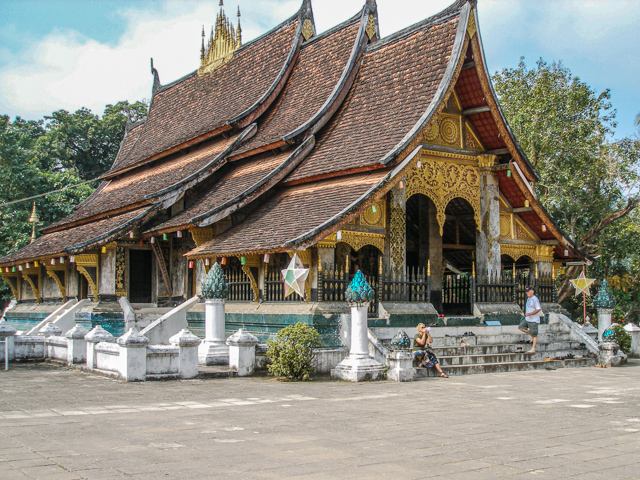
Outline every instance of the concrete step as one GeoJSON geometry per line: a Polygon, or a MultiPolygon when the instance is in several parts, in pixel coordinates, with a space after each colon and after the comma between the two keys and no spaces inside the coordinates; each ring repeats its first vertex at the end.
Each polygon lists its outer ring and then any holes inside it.
{"type": "MultiPolygon", "coordinates": [[[[472,346],[508,344],[516,344],[523,340],[530,338],[524,334],[481,335],[477,335],[470,336],[440,337],[433,337],[433,347],[451,347],[458,346],[463,338],[472,346]]],[[[538,337],[538,341],[545,344],[563,342],[572,342],[570,333],[566,332],[541,332],[538,337]]]]}
{"type": "MultiPolygon", "coordinates": [[[[485,364],[517,363],[526,362],[542,361],[546,357],[554,358],[567,355],[567,353],[561,352],[537,352],[533,354],[520,353],[483,354],[477,355],[442,356],[438,358],[443,368],[450,366],[485,364]]],[[[571,352],[574,356],[586,357],[588,352],[585,350],[571,352]]]]}
{"type": "MultiPolygon", "coordinates": [[[[517,348],[522,348],[525,352],[531,348],[531,344],[515,343],[509,344],[477,345],[460,346],[460,345],[444,347],[434,346],[433,349],[437,356],[475,355],[516,353],[517,348]]],[[[579,342],[553,342],[548,344],[538,343],[537,350],[541,352],[555,352],[560,351],[570,353],[574,353],[578,350],[584,349],[579,342]]]]}
{"type": "MultiPolygon", "coordinates": [[[[540,360],[532,361],[521,361],[464,365],[459,365],[443,366],[443,370],[447,375],[452,376],[487,373],[500,373],[518,371],[527,371],[545,369],[550,369],[580,367],[588,367],[595,366],[598,361],[594,358],[590,358],[560,360],[544,361],[540,360]]],[[[426,368],[418,367],[416,369],[418,378],[433,377],[440,376],[434,368],[426,368]]]]}
{"type": "Polygon", "coordinates": [[[237,370],[229,368],[228,366],[208,366],[200,365],[198,369],[198,378],[226,378],[237,377],[237,370]]]}

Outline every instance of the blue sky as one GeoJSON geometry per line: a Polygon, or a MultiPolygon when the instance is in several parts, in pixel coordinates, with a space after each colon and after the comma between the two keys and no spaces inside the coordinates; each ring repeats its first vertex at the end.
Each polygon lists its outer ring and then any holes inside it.
{"type": "MultiPolygon", "coordinates": [[[[0,0],[0,113],[38,119],[60,108],[72,110],[85,106],[101,114],[105,104],[125,100],[134,101],[150,96],[152,78],[149,72],[149,58],[153,57],[164,84],[197,69],[201,27],[212,25],[218,10],[218,0],[0,0]]],[[[618,110],[616,138],[636,133],[633,122],[640,109],[640,69],[636,49],[640,42],[640,0],[478,0],[479,21],[490,71],[515,67],[522,55],[531,67],[540,56],[547,61],[561,60],[574,73],[598,92],[610,87],[614,107],[618,110]]],[[[225,0],[226,12],[232,16],[240,4],[245,42],[258,35],[295,13],[302,0],[225,0]]],[[[381,30],[384,36],[433,14],[448,6],[454,0],[378,0],[381,30]]],[[[324,30],[356,13],[365,0],[313,0],[317,29],[324,30]]]]}

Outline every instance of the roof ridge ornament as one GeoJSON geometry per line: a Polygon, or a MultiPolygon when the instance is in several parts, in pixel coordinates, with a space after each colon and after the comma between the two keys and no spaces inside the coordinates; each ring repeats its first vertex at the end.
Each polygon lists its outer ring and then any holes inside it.
{"type": "Polygon", "coordinates": [[[200,76],[213,72],[227,63],[232,60],[234,52],[241,46],[242,42],[241,36],[240,11],[239,6],[237,15],[238,19],[237,30],[234,27],[224,12],[223,0],[219,2],[220,9],[216,19],[215,27],[212,26],[211,36],[207,45],[205,46],[204,26],[202,33],[201,60],[198,72],[200,76]]]}
{"type": "Polygon", "coordinates": [[[473,38],[477,32],[477,28],[475,20],[475,16],[473,11],[471,11],[469,17],[468,25],[467,26],[467,30],[470,38],[473,38]]]}

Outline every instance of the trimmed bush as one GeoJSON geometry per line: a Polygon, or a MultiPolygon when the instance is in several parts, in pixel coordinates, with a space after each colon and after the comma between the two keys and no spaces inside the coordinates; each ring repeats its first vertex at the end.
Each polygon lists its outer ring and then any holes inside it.
{"type": "Polygon", "coordinates": [[[625,331],[623,326],[618,324],[619,325],[615,325],[611,328],[614,334],[614,339],[618,345],[620,349],[626,354],[630,353],[632,340],[630,335],[625,331]]]}
{"type": "Polygon", "coordinates": [[[295,381],[308,379],[313,372],[313,349],[324,346],[319,339],[319,333],[312,327],[306,324],[296,323],[280,330],[277,334],[275,339],[267,341],[267,355],[271,360],[271,364],[267,366],[270,373],[277,377],[295,381]]]}

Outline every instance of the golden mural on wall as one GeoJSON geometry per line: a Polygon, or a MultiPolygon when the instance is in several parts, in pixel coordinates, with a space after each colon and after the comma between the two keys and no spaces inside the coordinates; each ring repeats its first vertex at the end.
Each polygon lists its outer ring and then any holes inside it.
{"type": "Polygon", "coordinates": [[[438,224],[442,236],[446,216],[445,211],[449,202],[455,198],[461,198],[467,201],[473,207],[476,227],[480,228],[479,174],[477,166],[453,163],[449,161],[439,160],[423,156],[421,160],[421,168],[415,167],[406,174],[406,200],[416,194],[422,194],[431,199],[436,207],[438,224]]]}

